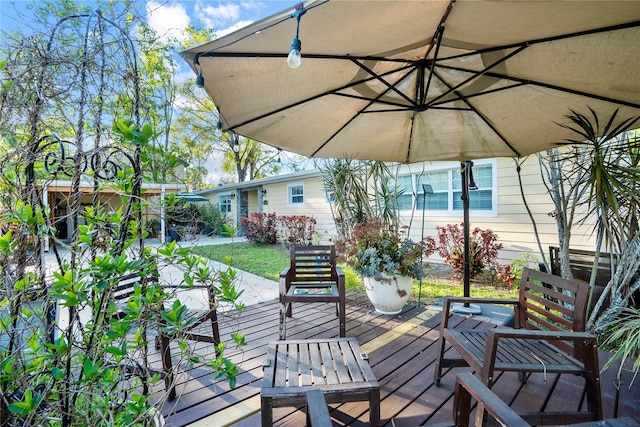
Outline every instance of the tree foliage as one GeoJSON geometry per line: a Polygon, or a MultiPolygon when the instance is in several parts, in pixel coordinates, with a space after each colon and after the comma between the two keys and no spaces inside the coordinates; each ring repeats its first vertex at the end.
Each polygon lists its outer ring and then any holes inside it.
{"type": "MultiPolygon", "coordinates": [[[[14,33],[2,47],[2,55],[6,59],[0,95],[0,134],[5,146],[0,168],[3,208],[0,219],[0,269],[3,279],[0,291],[0,387],[0,420],[8,425],[106,426],[150,425],[161,411],[167,396],[154,390],[161,377],[147,370],[151,330],[163,330],[180,343],[178,356],[185,366],[200,362],[183,338],[190,321],[180,314],[187,309],[173,290],[192,287],[196,282],[205,285],[218,303],[228,302],[231,308],[242,309],[234,283],[235,273],[232,269],[212,270],[204,261],[172,243],[153,251],[144,245],[142,182],[153,176],[151,158],[166,166],[172,161],[157,157],[158,124],[164,120],[150,111],[155,108],[153,88],[146,85],[137,42],[129,36],[137,22],[128,2],[106,2],[104,11],[85,11],[72,1],[38,3],[40,28],[27,38],[14,33]],[[59,240],[44,188],[54,179],[69,180],[71,188],[66,204],[73,231],[68,242],[59,240]],[[116,321],[112,316],[118,309],[112,298],[121,277],[128,272],[136,272],[143,280],[124,310],[125,316],[116,321]],[[182,272],[181,279],[153,280],[156,267],[161,270],[170,265],[182,272]],[[105,189],[121,198],[117,208],[101,202],[99,195],[105,189]],[[54,261],[46,265],[44,251],[50,242],[54,261]],[[81,183],[90,183],[91,192],[82,200],[81,183]]],[[[214,374],[227,375],[232,386],[238,369],[226,356],[224,344],[211,365],[214,374]]],[[[233,344],[241,345],[245,339],[237,332],[230,337],[233,344]]]]}
{"type": "Polygon", "coordinates": [[[619,118],[617,110],[603,121],[593,109],[587,115],[572,111],[567,117],[569,123],[560,125],[570,130],[576,135],[567,141],[569,149],[549,150],[546,157],[540,156],[544,179],[556,208],[554,214],[558,226],[562,275],[571,278],[568,256],[572,226],[575,220],[578,224],[594,222],[593,232],[596,238],[594,263],[589,286],[594,288],[600,255],[603,250],[612,254],[613,276],[589,315],[588,329],[603,331],[610,322],[617,317],[632,300],[634,294],[640,287],[640,276],[637,271],[640,265],[638,214],[640,195],[638,184],[640,180],[640,142],[635,132],[623,132],[637,125],[639,118],[619,118]],[[575,218],[577,212],[585,212],[581,217],[575,218]],[[605,308],[605,301],[609,301],[609,306],[605,308]]]}

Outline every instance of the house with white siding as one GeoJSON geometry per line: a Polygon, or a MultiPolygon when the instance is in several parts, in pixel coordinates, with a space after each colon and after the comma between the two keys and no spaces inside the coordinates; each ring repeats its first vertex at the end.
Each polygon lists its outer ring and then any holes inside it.
{"type": "MultiPolygon", "coordinates": [[[[470,228],[490,229],[495,232],[503,246],[498,262],[509,263],[525,254],[531,254],[540,261],[539,248],[535,238],[532,216],[540,237],[542,250],[547,254],[549,245],[558,246],[557,227],[552,214],[555,208],[541,177],[539,162],[535,155],[518,161],[521,169],[519,179],[516,162],[512,158],[482,159],[474,162],[473,173],[478,190],[470,190],[470,228]],[[521,195],[521,182],[526,204],[521,195]]],[[[229,215],[235,227],[240,224],[240,218],[255,212],[274,213],[278,215],[307,215],[315,217],[317,233],[321,242],[329,242],[336,237],[336,228],[330,204],[324,189],[321,171],[315,169],[227,185],[198,192],[229,215]]],[[[437,237],[437,226],[463,223],[463,207],[461,197],[460,162],[425,162],[398,166],[397,185],[405,190],[399,201],[402,222],[409,227],[410,236],[417,241],[423,236],[437,237]],[[433,194],[424,195],[421,184],[431,184],[433,194]]],[[[574,227],[571,246],[575,248],[594,250],[594,240],[592,223],[574,227]]],[[[435,255],[431,261],[439,261],[435,255]]]]}

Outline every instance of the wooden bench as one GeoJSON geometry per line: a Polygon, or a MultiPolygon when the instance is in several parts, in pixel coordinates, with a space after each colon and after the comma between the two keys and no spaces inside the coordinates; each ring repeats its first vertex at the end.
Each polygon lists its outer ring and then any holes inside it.
{"type": "MultiPolygon", "coordinates": [[[[586,250],[569,248],[568,252],[570,269],[574,280],[586,283],[590,283],[592,269],[595,258],[595,252],[586,250]]],[[[590,311],[600,297],[606,286],[611,279],[614,272],[615,264],[612,270],[611,258],[611,254],[606,252],[602,252],[599,257],[595,283],[591,299],[592,303],[588,310],[590,311]]],[[[549,246],[550,263],[551,273],[557,276],[561,276],[560,248],[556,246],[549,246]]],[[[614,263],[617,259],[617,255],[614,255],[614,263]]]]}
{"type": "Polygon", "coordinates": [[[597,345],[593,335],[584,332],[589,288],[586,284],[582,284],[549,274],[525,268],[520,283],[519,299],[444,298],[438,352],[434,377],[435,383],[439,387],[443,368],[469,366],[478,373],[483,383],[490,388],[494,382],[496,370],[518,372],[522,381],[526,379],[525,373],[536,372],[545,375],[551,373],[568,373],[584,376],[587,407],[586,411],[571,411],[528,414],[524,419],[532,420],[537,424],[559,424],[598,420],[602,418],[602,410],[597,345]],[[453,302],[470,303],[508,304],[514,307],[514,328],[500,327],[492,329],[468,329],[448,327],[453,302]],[[444,358],[447,341],[459,356],[455,358],[444,358]]]}
{"type": "MultiPolygon", "coordinates": [[[[595,258],[595,252],[586,250],[574,249],[568,249],[570,268],[574,279],[589,283],[592,269],[595,258]]],[[[612,277],[611,253],[601,252],[598,261],[598,266],[595,284],[605,287],[612,277]]],[[[560,257],[560,248],[555,246],[549,246],[550,263],[551,273],[557,276],[561,276],[560,257]]],[[[614,255],[614,260],[618,257],[614,255]]]]}
{"type": "Polygon", "coordinates": [[[346,334],[345,303],[345,278],[343,270],[336,266],[335,246],[331,245],[318,245],[298,246],[291,246],[290,253],[290,266],[281,271],[279,283],[280,317],[280,330],[279,335],[281,340],[286,339],[286,317],[292,317],[292,304],[301,302],[312,303],[322,302],[336,304],[336,311],[339,321],[339,336],[343,338],[346,334]]]}

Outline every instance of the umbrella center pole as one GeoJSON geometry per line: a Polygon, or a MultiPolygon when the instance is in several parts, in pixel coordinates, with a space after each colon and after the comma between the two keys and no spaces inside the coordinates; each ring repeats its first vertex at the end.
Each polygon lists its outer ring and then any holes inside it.
{"type": "MultiPolygon", "coordinates": [[[[463,287],[464,297],[470,297],[470,247],[469,214],[470,207],[469,200],[469,189],[478,189],[473,179],[472,170],[473,162],[469,161],[461,162],[461,172],[462,190],[461,199],[463,202],[463,217],[464,237],[463,260],[464,278],[463,287]]],[[[465,308],[470,305],[465,304],[465,308]]]]}

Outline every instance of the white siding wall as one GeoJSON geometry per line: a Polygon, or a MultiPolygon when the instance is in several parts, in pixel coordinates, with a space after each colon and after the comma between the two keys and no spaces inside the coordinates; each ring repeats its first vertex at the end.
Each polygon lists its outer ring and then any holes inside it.
{"type": "MultiPolygon", "coordinates": [[[[470,228],[490,229],[497,234],[499,242],[503,244],[503,249],[499,254],[499,262],[507,264],[527,253],[532,255],[540,261],[542,260],[534,233],[534,228],[522,198],[515,161],[509,158],[500,158],[496,162],[498,203],[497,216],[470,211],[470,228]]],[[[529,156],[521,165],[521,177],[527,203],[535,220],[542,248],[548,258],[548,246],[558,244],[556,220],[548,214],[554,211],[554,206],[542,181],[537,156],[529,156]]],[[[425,218],[424,236],[437,237],[436,227],[463,222],[462,211],[455,216],[440,217],[427,214],[425,218]]],[[[580,227],[575,227],[572,236],[572,247],[593,250],[594,240],[590,234],[591,224],[580,227]]],[[[421,236],[422,212],[417,210],[413,216],[411,236],[418,241],[421,236]]],[[[406,215],[403,219],[407,225],[412,216],[406,215]]],[[[433,256],[431,260],[439,260],[438,256],[433,256]]]]}
{"type": "Polygon", "coordinates": [[[264,206],[264,213],[276,213],[276,215],[304,215],[313,216],[316,220],[316,231],[319,237],[320,243],[329,243],[336,235],[336,230],[331,212],[330,206],[324,194],[324,187],[320,176],[315,176],[310,178],[302,180],[291,179],[293,181],[266,185],[267,193],[264,199],[268,200],[268,205],[264,206]],[[303,185],[304,189],[304,204],[289,204],[288,189],[289,185],[303,185]]]}
{"type": "MultiPolygon", "coordinates": [[[[489,161],[495,166],[497,202],[497,210],[493,212],[476,212],[472,210],[470,214],[470,228],[490,229],[496,233],[499,241],[503,244],[503,249],[499,254],[499,262],[507,264],[525,254],[531,254],[541,262],[541,257],[535,237],[532,222],[522,199],[515,162],[508,157],[489,161]]],[[[271,182],[265,181],[262,185],[268,191],[263,198],[268,202],[263,207],[263,212],[279,215],[308,215],[316,218],[316,229],[321,243],[330,243],[337,234],[330,206],[325,197],[322,179],[319,174],[306,177],[291,174],[290,180],[271,182]],[[288,188],[291,185],[304,185],[304,204],[289,204],[288,188]]],[[[530,156],[521,163],[521,175],[525,196],[530,210],[534,217],[544,253],[548,257],[548,245],[558,245],[557,228],[554,218],[549,215],[555,208],[542,181],[537,156],[530,156]]],[[[414,211],[404,211],[402,217],[403,224],[411,227],[409,236],[418,241],[422,235],[436,237],[438,233],[436,227],[451,224],[462,224],[464,214],[460,211],[444,214],[426,212],[423,233],[422,226],[422,210],[414,211]]],[[[594,239],[591,233],[593,227],[592,222],[585,225],[574,227],[571,247],[593,250],[594,239]]],[[[407,173],[418,174],[423,170],[423,164],[401,165],[400,174],[407,173]]],[[[232,211],[231,218],[235,218],[236,200],[232,201],[232,211]]],[[[217,204],[217,196],[213,194],[208,196],[212,203],[217,204]]],[[[433,167],[433,163],[429,162],[424,165],[426,169],[433,167]]],[[[441,261],[437,255],[432,257],[431,261],[441,261]]],[[[457,163],[449,161],[449,166],[454,167],[457,163]]],[[[250,200],[251,207],[255,200],[250,200]]]]}

